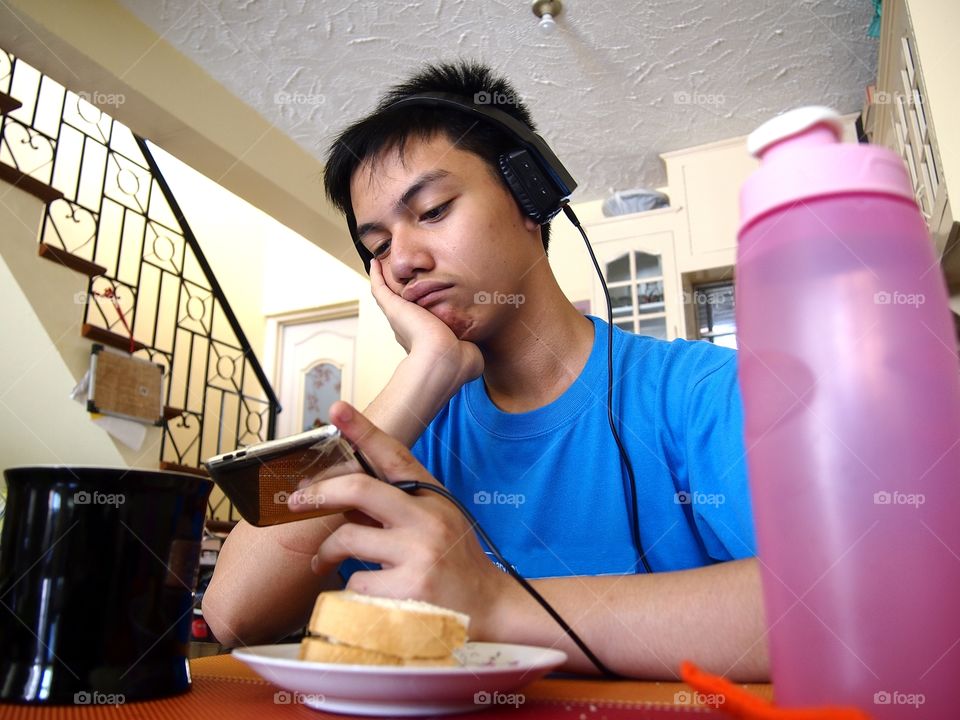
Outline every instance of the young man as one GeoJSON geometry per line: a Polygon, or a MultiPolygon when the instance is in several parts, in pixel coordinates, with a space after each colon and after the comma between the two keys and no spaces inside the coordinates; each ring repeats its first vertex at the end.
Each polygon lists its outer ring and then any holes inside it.
{"type": "MultiPolygon", "coordinates": [[[[636,677],[673,678],[685,657],[741,681],[767,678],[766,645],[745,471],[741,408],[733,352],[702,342],[665,341],[614,331],[614,416],[636,476],[637,502],[633,509],[622,461],[607,424],[607,325],[579,314],[563,294],[546,259],[549,229],[524,215],[497,168],[499,155],[517,147],[508,132],[454,108],[413,105],[391,107],[399,98],[430,91],[451,93],[469,103],[478,97],[507,99],[497,107],[533,127],[513,88],[481,65],[434,65],[387,94],[373,114],[349,127],[333,144],[326,172],[326,192],[340,209],[369,268],[373,293],[408,355],[363,416],[343,402],[331,407],[331,419],[389,480],[439,481],[466,504],[506,557],[548,600],[611,670],[636,677]],[[631,512],[637,512],[643,545],[654,574],[644,573],[631,532],[631,512]]],[[[204,613],[222,643],[268,642],[304,625],[318,590],[336,585],[337,568],[356,569],[354,558],[380,566],[352,572],[346,587],[369,594],[422,599],[469,613],[472,639],[559,647],[569,653],[569,670],[592,672],[596,669],[539,605],[492,561],[454,505],[431,493],[410,495],[364,475],[325,480],[291,499],[291,507],[357,508],[344,514],[261,530],[240,524],[226,542],[204,601],[204,613]]]]}

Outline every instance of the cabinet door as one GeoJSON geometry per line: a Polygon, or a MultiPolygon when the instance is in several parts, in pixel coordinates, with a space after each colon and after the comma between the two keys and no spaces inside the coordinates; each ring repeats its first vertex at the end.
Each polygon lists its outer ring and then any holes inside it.
{"type": "MultiPolygon", "coordinates": [[[[631,237],[629,229],[603,226],[589,229],[591,240],[610,293],[614,324],[624,330],[657,338],[671,340],[682,334],[679,286],[673,253],[673,238],[671,232],[659,232],[631,237]]],[[[592,308],[593,315],[606,319],[606,306],[600,281],[595,278],[592,308]]]]}

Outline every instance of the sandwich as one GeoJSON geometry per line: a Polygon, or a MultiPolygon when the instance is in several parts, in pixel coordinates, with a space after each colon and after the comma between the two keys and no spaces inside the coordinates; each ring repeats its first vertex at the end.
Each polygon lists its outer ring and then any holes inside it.
{"type": "Polygon", "coordinates": [[[455,666],[459,664],[453,652],[466,643],[469,619],[467,615],[421,601],[392,599],[368,596],[346,590],[321,593],[317,599],[308,627],[309,636],[301,642],[300,659],[316,662],[351,664],[408,666],[455,666]]]}

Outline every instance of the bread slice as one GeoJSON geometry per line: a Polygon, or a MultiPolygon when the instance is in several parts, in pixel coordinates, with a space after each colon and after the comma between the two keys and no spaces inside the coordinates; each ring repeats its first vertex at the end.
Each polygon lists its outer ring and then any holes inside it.
{"type": "Polygon", "coordinates": [[[331,642],[322,637],[312,636],[302,639],[300,650],[300,660],[329,663],[370,665],[411,666],[455,666],[459,664],[454,657],[449,656],[442,658],[403,658],[374,651],[331,642]]]}
{"type": "Polygon", "coordinates": [[[300,648],[300,659],[309,661],[331,663],[373,665],[390,665],[397,666],[402,664],[402,659],[396,656],[386,654],[342,644],[330,642],[324,638],[316,636],[303,638],[300,648]]]}
{"type": "Polygon", "coordinates": [[[416,600],[398,600],[368,596],[348,591],[323,592],[318,598],[308,628],[312,635],[319,635],[337,643],[404,659],[449,659],[453,651],[466,642],[469,619],[467,615],[416,600]]]}

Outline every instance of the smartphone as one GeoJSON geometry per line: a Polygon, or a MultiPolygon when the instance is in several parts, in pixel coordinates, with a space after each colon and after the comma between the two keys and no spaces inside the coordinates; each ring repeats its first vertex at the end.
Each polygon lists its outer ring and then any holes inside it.
{"type": "Polygon", "coordinates": [[[204,464],[213,480],[232,502],[242,518],[254,526],[268,526],[327,515],[343,511],[320,508],[316,510],[293,512],[288,508],[287,501],[304,480],[318,480],[356,472],[364,472],[375,477],[380,477],[367,460],[342,437],[338,428],[332,425],[325,425],[299,434],[237,449],[208,459],[204,464]]]}

